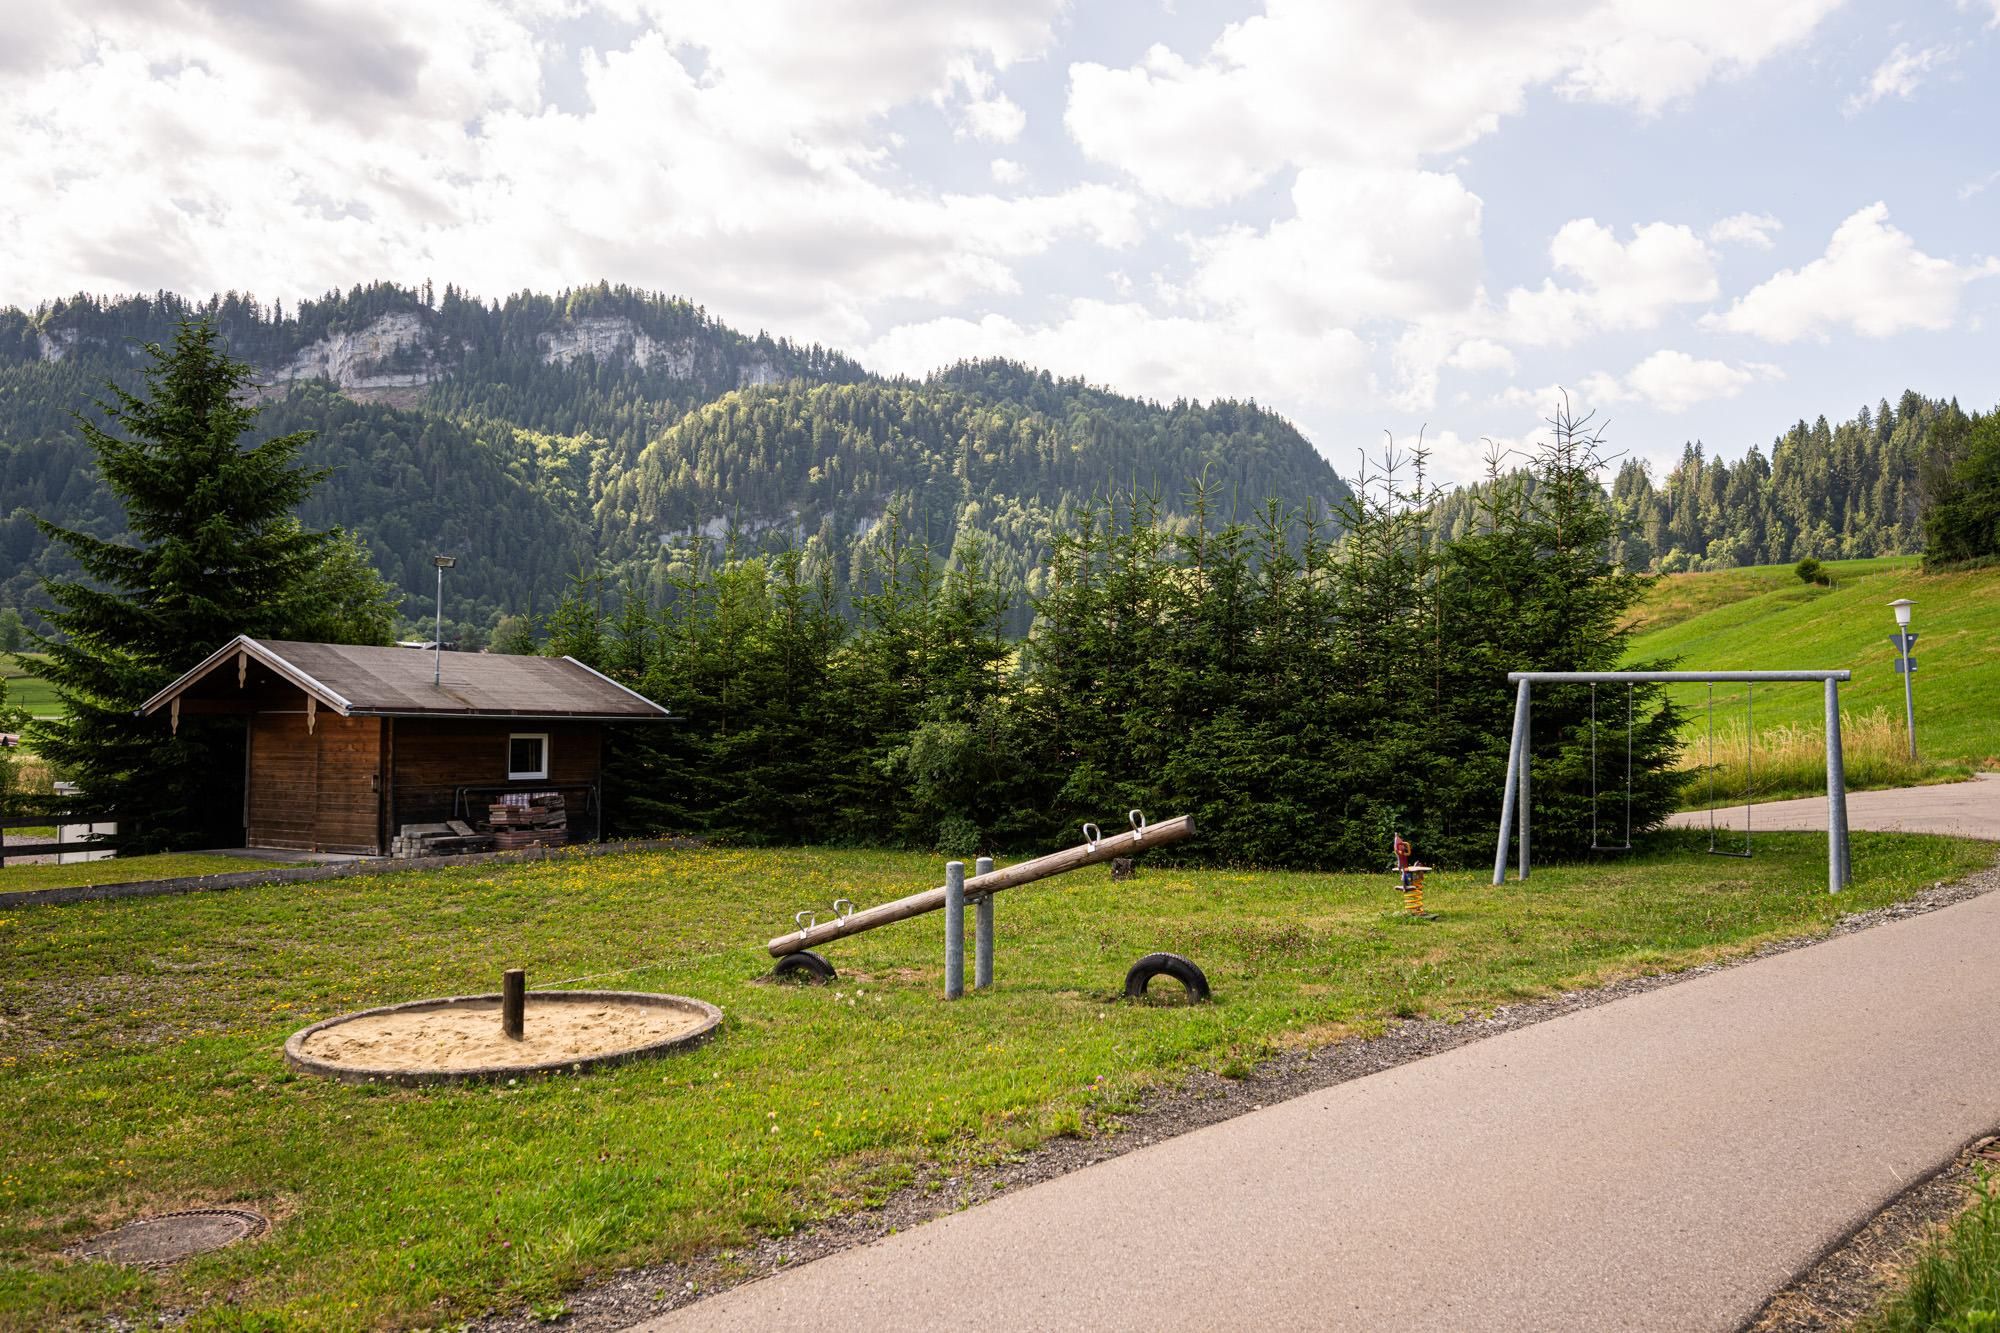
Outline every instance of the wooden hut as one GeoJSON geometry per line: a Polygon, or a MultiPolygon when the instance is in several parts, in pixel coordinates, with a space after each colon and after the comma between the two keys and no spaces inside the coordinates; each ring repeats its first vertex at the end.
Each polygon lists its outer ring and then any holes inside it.
{"type": "Polygon", "coordinates": [[[235,714],[247,719],[243,820],[248,847],[384,855],[405,826],[459,823],[478,828],[494,805],[527,805],[550,793],[546,804],[566,810],[570,837],[597,838],[602,832],[603,732],[608,724],[662,720],[667,710],[571,658],[445,653],[437,683],[433,654],[401,648],[258,640],[239,635],[141,706],[143,715],[166,711],[176,730],[183,714],[235,714]]]}

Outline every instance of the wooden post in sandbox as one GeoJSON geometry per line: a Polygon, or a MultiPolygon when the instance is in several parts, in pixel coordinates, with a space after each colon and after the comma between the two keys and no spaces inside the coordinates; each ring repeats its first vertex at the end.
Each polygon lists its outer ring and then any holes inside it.
{"type": "Polygon", "coordinates": [[[524,969],[508,969],[503,974],[502,1007],[503,1034],[510,1039],[519,1040],[524,1038],[525,974],[524,969]]]}

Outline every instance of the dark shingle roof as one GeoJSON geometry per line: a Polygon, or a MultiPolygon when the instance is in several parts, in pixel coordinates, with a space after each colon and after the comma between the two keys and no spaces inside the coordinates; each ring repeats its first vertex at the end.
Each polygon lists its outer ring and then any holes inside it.
{"type": "Polygon", "coordinates": [[[451,653],[442,654],[442,685],[433,685],[434,655],[405,648],[262,640],[239,636],[144,704],[140,712],[151,713],[213,671],[235,664],[239,653],[255,659],[342,715],[416,714],[450,716],[573,717],[646,719],[667,716],[665,709],[570,658],[451,653]]]}

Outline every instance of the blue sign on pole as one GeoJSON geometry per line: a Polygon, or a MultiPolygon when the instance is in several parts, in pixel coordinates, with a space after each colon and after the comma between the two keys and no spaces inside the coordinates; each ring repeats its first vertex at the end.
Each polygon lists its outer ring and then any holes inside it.
{"type": "Polygon", "coordinates": [[[1896,659],[1896,669],[1899,674],[1916,671],[1917,665],[1917,660],[1913,656],[1906,658],[1900,657],[1896,659]]]}
{"type": "Polygon", "coordinates": [[[1901,654],[1907,655],[1919,636],[1914,633],[1903,634],[1899,633],[1889,637],[1889,642],[1901,654]]]}

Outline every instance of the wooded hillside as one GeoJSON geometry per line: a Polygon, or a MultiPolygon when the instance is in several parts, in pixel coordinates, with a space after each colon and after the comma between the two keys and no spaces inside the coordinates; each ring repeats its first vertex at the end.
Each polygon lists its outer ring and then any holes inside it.
{"type": "Polygon", "coordinates": [[[173,294],[108,301],[86,296],[0,317],[0,605],[35,607],[40,576],[62,571],[28,514],[114,538],[122,521],[89,468],[69,414],[99,394],[104,380],[129,381],[142,343],[169,337],[173,321],[197,309],[211,314],[233,354],[251,361],[269,388],[260,432],[318,431],[304,461],[336,470],[301,515],[309,523],[357,530],[388,580],[412,595],[406,613],[427,619],[435,550],[462,557],[446,585],[447,615],[473,642],[505,612],[549,612],[572,576],[589,570],[658,590],[691,544],[797,545],[828,564],[844,593],[862,545],[890,511],[944,552],[966,532],[986,538],[994,571],[1021,586],[1014,627],[1025,628],[1026,585],[1064,514],[1115,489],[1158,485],[1171,505],[1198,476],[1246,514],[1269,498],[1330,508],[1349,493],[1331,467],[1289,423],[1252,403],[1146,403],[1012,364],[963,364],[919,381],[881,379],[829,349],[732,331],[689,302],[608,285],[550,296],[525,293],[494,303],[379,284],[285,310],[232,294],[197,307],[173,294]]]}

